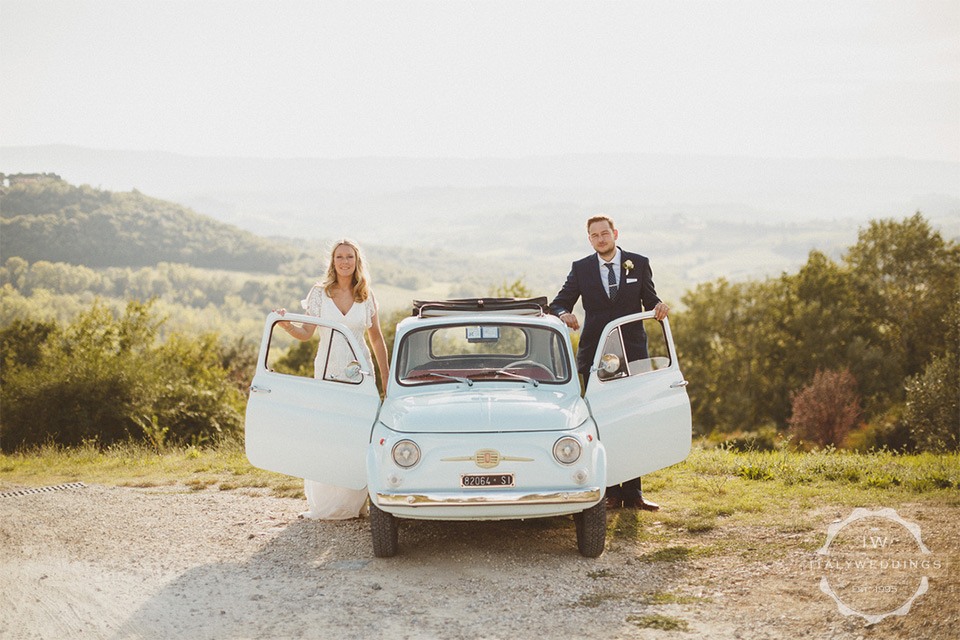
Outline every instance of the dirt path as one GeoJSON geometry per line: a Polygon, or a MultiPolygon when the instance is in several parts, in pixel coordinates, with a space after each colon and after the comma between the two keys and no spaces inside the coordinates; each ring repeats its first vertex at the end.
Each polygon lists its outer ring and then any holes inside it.
{"type": "MultiPolygon", "coordinates": [[[[719,527],[678,546],[614,538],[601,558],[589,561],[576,553],[572,520],[564,519],[482,523],[401,523],[401,554],[392,559],[374,559],[367,521],[315,522],[296,518],[304,501],[227,492],[93,487],[0,498],[0,638],[211,639],[252,638],[533,639],[568,638],[957,638],[960,583],[952,566],[941,571],[906,616],[890,617],[870,627],[861,617],[840,615],[837,605],[821,591],[810,562],[824,538],[824,530],[787,533],[767,527],[719,527]]],[[[905,505],[897,511],[922,523],[924,542],[942,558],[957,563],[960,556],[959,517],[955,510],[905,505]]]]}

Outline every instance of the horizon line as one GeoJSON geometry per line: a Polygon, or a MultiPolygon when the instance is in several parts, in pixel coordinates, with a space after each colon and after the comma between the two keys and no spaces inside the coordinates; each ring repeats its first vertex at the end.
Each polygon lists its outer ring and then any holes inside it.
{"type": "Polygon", "coordinates": [[[286,156],[224,155],[197,154],[159,149],[133,149],[101,148],[69,143],[43,143],[39,144],[0,145],[0,150],[53,149],[59,148],[109,154],[157,154],[202,160],[279,161],[389,161],[393,160],[418,161],[517,161],[604,157],[659,158],[688,159],[692,158],[726,160],[735,159],[761,161],[800,161],[849,162],[900,161],[943,164],[960,164],[960,159],[922,158],[898,155],[856,156],[826,156],[822,155],[808,156],[767,156],[759,155],[700,153],[621,151],[584,151],[522,155],[479,155],[475,156],[451,155],[424,156],[420,155],[362,155],[319,156],[301,155],[286,156]]]}

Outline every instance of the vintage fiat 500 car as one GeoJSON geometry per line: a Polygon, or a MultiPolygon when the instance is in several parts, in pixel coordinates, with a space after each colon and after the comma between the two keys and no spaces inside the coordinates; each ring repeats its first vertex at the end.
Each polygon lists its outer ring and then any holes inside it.
{"type": "Polygon", "coordinates": [[[397,518],[453,520],[509,519],[573,515],[580,553],[597,558],[604,550],[606,530],[605,488],[685,460],[692,444],[690,406],[668,323],[645,313],[620,318],[606,326],[583,397],[568,331],[559,319],[546,313],[546,298],[533,300],[453,301],[415,304],[414,314],[397,325],[391,366],[382,403],[372,372],[363,370],[360,347],[347,329],[338,323],[300,315],[268,315],[246,413],[246,454],[253,465],[264,469],[356,489],[368,487],[374,555],[393,556],[398,550],[397,518]],[[293,343],[277,323],[282,320],[319,325],[319,344],[293,343]]]}

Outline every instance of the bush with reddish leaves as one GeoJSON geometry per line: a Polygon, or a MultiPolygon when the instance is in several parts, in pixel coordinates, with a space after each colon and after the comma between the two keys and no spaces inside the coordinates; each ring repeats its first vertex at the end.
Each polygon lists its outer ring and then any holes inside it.
{"type": "Polygon", "coordinates": [[[790,432],[803,442],[821,446],[841,446],[849,432],[859,421],[862,414],[861,399],[857,391],[857,381],[848,369],[841,371],[817,371],[811,383],[798,391],[791,393],[792,414],[789,420],[790,432]]]}

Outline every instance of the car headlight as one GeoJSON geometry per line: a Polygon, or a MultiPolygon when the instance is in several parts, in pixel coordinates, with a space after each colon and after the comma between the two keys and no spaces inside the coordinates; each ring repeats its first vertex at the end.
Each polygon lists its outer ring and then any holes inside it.
{"type": "Polygon", "coordinates": [[[581,443],[576,439],[572,437],[564,437],[557,441],[553,450],[554,455],[558,462],[565,465],[573,464],[580,458],[582,451],[581,443]]]}
{"type": "Polygon", "coordinates": [[[420,451],[418,446],[413,442],[409,440],[403,440],[394,445],[392,452],[392,456],[395,463],[402,468],[410,468],[414,466],[419,462],[420,456],[420,451]]]}

